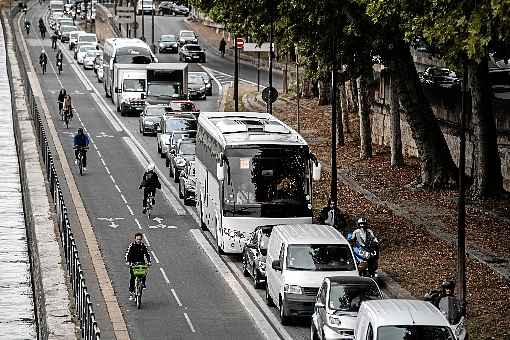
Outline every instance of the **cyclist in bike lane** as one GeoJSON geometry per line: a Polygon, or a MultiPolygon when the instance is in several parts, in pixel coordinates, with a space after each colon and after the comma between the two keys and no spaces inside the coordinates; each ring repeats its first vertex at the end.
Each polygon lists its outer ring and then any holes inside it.
{"type": "MultiPolygon", "coordinates": [[[[129,296],[129,300],[132,301],[134,298],[135,281],[135,277],[132,270],[132,266],[136,264],[144,264],[151,265],[151,259],[147,247],[144,243],[142,239],[143,237],[142,233],[136,233],[134,242],[131,243],[127,249],[125,256],[126,263],[130,268],[129,296]],[[146,257],[147,263],[145,260],[146,257]]],[[[145,276],[142,280],[142,284],[145,289],[146,287],[145,280],[145,276]]]]}
{"type": "Polygon", "coordinates": [[[78,164],[78,157],[79,149],[82,148],[83,156],[82,158],[83,170],[86,171],[87,159],[86,155],[87,153],[86,149],[88,146],[90,141],[89,138],[84,132],[83,128],[79,127],[78,132],[74,137],[75,160],[75,164],[78,164]]]}
{"type": "Polygon", "coordinates": [[[147,198],[150,193],[152,193],[153,200],[152,203],[154,206],[155,202],[155,197],[156,189],[161,189],[161,184],[158,176],[155,170],[155,165],[151,163],[147,167],[142,179],[139,189],[144,188],[143,207],[142,213],[145,214],[147,205],[147,198]]]}

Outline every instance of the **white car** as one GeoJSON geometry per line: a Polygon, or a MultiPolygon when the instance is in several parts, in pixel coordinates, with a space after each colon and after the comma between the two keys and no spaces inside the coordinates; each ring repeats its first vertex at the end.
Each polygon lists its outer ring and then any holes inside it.
{"type": "Polygon", "coordinates": [[[76,55],[76,59],[78,63],[79,64],[83,64],[84,59],[88,51],[95,51],[96,49],[97,48],[93,45],[84,45],[80,47],[79,48],[76,55]]]}
{"type": "Polygon", "coordinates": [[[83,68],[86,69],[94,69],[94,67],[95,63],[94,63],[96,56],[101,55],[102,55],[103,52],[100,50],[93,49],[86,52],[85,56],[83,59],[83,68]]]}

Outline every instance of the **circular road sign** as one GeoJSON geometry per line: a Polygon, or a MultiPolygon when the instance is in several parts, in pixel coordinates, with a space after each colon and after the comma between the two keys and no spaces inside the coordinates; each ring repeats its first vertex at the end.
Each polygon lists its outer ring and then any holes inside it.
{"type": "Polygon", "coordinates": [[[262,99],[267,103],[269,100],[269,94],[271,91],[271,95],[270,99],[271,103],[273,103],[277,100],[278,96],[278,91],[273,87],[266,87],[262,92],[262,99]]]}

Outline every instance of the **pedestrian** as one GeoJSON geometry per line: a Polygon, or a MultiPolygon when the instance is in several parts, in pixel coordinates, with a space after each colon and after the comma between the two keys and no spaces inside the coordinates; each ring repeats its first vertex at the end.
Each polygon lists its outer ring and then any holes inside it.
{"type": "Polygon", "coordinates": [[[345,233],[345,229],[347,226],[347,219],[345,215],[337,206],[335,201],[330,197],[328,200],[328,205],[324,207],[321,211],[320,216],[320,223],[330,225],[336,229],[342,232],[343,230],[345,233]]]}
{"type": "Polygon", "coordinates": [[[224,38],[222,38],[220,42],[219,49],[220,52],[222,57],[224,57],[225,53],[226,46],[226,42],[224,38]]]}

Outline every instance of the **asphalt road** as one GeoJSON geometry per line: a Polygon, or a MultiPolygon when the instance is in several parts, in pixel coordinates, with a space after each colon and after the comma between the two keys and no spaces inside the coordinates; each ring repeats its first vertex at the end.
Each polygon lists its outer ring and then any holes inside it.
{"type": "MultiPolygon", "coordinates": [[[[281,338],[306,339],[309,333],[309,323],[302,320],[292,326],[282,327],[279,323],[276,309],[265,307],[262,290],[252,289],[250,281],[241,276],[239,256],[211,257],[197,241],[197,233],[211,239],[210,234],[199,231],[194,208],[184,207],[177,197],[176,185],[168,179],[168,170],[156,150],[155,137],[141,135],[138,131],[138,117],[120,117],[109,99],[105,98],[102,84],[98,83],[92,71],[84,71],[74,60],[65,45],[59,45],[65,53],[63,74],[59,77],[55,72],[54,52],[50,50],[50,39],[40,40],[37,30],[33,30],[27,42],[48,106],[53,113],[57,111],[56,98],[62,86],[72,95],[77,114],[68,130],[54,113],[53,119],[69,163],[73,163],[72,137],[78,126],[83,125],[93,142],[88,153],[88,172],[84,177],[78,175],[76,167],[72,167],[77,185],[94,228],[106,266],[132,339],[179,339],[183,338],[232,339],[258,339],[266,321],[281,338]],[[139,311],[133,303],[127,300],[128,271],[124,264],[124,251],[137,230],[143,232],[155,257],[148,280],[143,309],[139,311]],[[141,212],[141,192],[138,187],[147,158],[152,160],[165,178],[163,194],[158,192],[154,214],[156,218],[149,221],[141,212]],[[42,75],[38,66],[38,55],[44,46],[50,57],[47,74],[42,75]],[[262,324],[252,320],[250,308],[265,315],[262,324]],[[241,287],[242,293],[232,288],[232,284],[241,287]],[[241,300],[238,294],[245,294],[249,297],[241,300]]],[[[231,67],[227,60],[209,53],[206,65],[196,64],[190,66],[190,70],[201,70],[204,65],[220,83],[229,80],[220,80],[218,75],[226,74],[231,67]]],[[[156,36],[186,28],[182,17],[156,17],[156,36]]],[[[202,111],[217,111],[219,89],[215,84],[212,97],[197,102],[202,111]]],[[[42,8],[37,5],[28,14],[35,28],[42,8]]],[[[177,55],[158,55],[161,61],[177,61],[177,55]]],[[[248,70],[244,75],[251,82],[253,75],[248,70]]],[[[101,338],[109,338],[106,331],[101,338]]]]}

